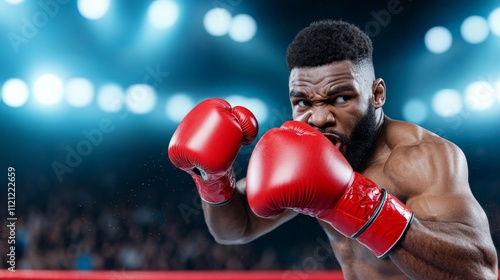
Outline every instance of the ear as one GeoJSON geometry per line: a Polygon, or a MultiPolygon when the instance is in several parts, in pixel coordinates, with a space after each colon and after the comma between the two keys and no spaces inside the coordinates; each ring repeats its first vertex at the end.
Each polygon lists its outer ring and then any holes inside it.
{"type": "Polygon", "coordinates": [[[375,109],[381,108],[385,103],[386,97],[386,88],[384,80],[380,78],[378,78],[373,82],[372,87],[372,103],[375,109]]]}

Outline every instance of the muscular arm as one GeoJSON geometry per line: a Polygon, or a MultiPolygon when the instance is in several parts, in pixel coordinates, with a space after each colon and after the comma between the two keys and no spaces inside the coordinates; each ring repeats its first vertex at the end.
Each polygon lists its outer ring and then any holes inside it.
{"type": "Polygon", "coordinates": [[[486,215],[471,193],[468,183],[468,175],[465,157],[457,147],[446,141],[436,143],[424,143],[417,146],[403,148],[401,151],[395,151],[387,163],[385,171],[391,178],[396,188],[402,188],[407,196],[407,205],[415,212],[415,219],[399,246],[389,255],[393,262],[408,276],[413,279],[448,279],[452,278],[467,279],[497,279],[497,258],[494,246],[492,242],[486,215]]]}
{"type": "Polygon", "coordinates": [[[249,208],[245,194],[246,184],[246,180],[242,179],[236,183],[236,191],[233,197],[227,204],[219,206],[215,206],[202,202],[203,210],[206,222],[210,232],[217,242],[221,244],[240,244],[247,243],[272,230],[298,214],[291,210],[286,211],[280,216],[270,219],[263,219],[255,216],[249,208]]]}
{"type": "Polygon", "coordinates": [[[477,229],[471,227],[460,223],[454,222],[422,221],[416,220],[399,248],[393,252],[390,256],[393,261],[405,274],[413,279],[497,279],[496,272],[496,258],[492,247],[487,245],[483,242],[478,240],[490,238],[483,233],[476,233],[477,229]]]}

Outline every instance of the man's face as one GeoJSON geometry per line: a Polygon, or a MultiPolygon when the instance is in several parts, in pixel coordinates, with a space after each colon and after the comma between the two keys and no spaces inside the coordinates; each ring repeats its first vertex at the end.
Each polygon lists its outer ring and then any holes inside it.
{"type": "Polygon", "coordinates": [[[377,128],[375,109],[372,103],[372,90],[373,80],[368,77],[348,60],[323,66],[308,68],[292,68],[289,79],[290,99],[294,120],[307,123],[321,132],[342,152],[354,170],[358,170],[367,158],[376,138],[377,128]]]}

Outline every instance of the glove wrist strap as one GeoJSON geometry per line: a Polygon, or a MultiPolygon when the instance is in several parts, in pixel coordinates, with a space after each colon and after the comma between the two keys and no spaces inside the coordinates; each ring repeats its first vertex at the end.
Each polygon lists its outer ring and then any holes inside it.
{"type": "Polygon", "coordinates": [[[385,257],[389,252],[398,242],[409,227],[413,219],[413,212],[404,204],[392,195],[380,188],[372,181],[360,174],[356,173],[353,183],[346,190],[342,196],[337,202],[333,209],[317,217],[330,223],[336,230],[348,237],[355,238],[379,258],[385,257]]]}
{"type": "Polygon", "coordinates": [[[217,178],[208,178],[208,180],[204,180],[201,176],[193,175],[193,178],[196,184],[196,186],[202,200],[209,204],[214,205],[222,205],[228,203],[234,195],[236,182],[235,181],[235,176],[234,172],[231,167],[226,174],[217,178]]]}

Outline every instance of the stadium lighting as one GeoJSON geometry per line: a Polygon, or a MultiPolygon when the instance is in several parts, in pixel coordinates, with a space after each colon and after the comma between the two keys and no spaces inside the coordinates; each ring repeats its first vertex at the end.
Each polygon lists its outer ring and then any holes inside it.
{"type": "Polygon", "coordinates": [[[180,122],[186,115],[195,105],[194,101],[192,99],[189,95],[185,94],[176,94],[171,97],[167,102],[165,108],[167,117],[171,120],[175,122],[180,122]]]}
{"type": "Polygon", "coordinates": [[[261,100],[257,98],[247,98],[243,96],[237,95],[233,95],[226,98],[225,99],[233,106],[241,106],[245,107],[251,111],[255,116],[259,122],[263,122],[267,119],[268,111],[266,106],[264,102],[261,100]]]}
{"type": "Polygon", "coordinates": [[[63,96],[63,84],[60,78],[52,74],[44,74],[37,78],[33,86],[33,94],[35,99],[40,103],[44,105],[54,105],[60,102],[63,96]]]}
{"type": "Polygon", "coordinates": [[[79,11],[81,15],[88,19],[92,20],[96,20],[101,18],[106,14],[109,9],[110,5],[110,0],[78,0],[77,5],[79,11]]]}
{"type": "Polygon", "coordinates": [[[403,116],[407,121],[419,124],[423,123],[426,120],[427,116],[427,109],[425,105],[422,101],[416,99],[412,99],[412,100],[407,101],[403,108],[403,116]]]}
{"type": "Polygon", "coordinates": [[[179,7],[177,3],[173,1],[169,0],[156,0],[150,4],[148,11],[148,18],[150,23],[155,27],[159,29],[166,29],[170,27],[177,21],[179,14],[179,7]]]}
{"type": "Polygon", "coordinates": [[[465,104],[470,110],[479,111],[486,110],[490,108],[493,104],[495,100],[495,95],[493,86],[488,83],[484,81],[477,81],[468,85],[465,91],[465,104]]]}
{"type": "Polygon", "coordinates": [[[150,86],[146,84],[134,84],[127,89],[125,95],[125,102],[129,111],[136,114],[145,114],[151,112],[154,108],[156,104],[156,93],[154,89],[150,86]]]}
{"type": "Polygon", "coordinates": [[[234,41],[239,42],[246,42],[252,39],[255,35],[257,31],[257,25],[255,20],[251,16],[242,14],[235,16],[232,20],[231,25],[229,31],[229,35],[234,41]]]}
{"type": "Polygon", "coordinates": [[[464,20],[461,26],[461,34],[465,41],[472,44],[477,44],[483,42],[487,38],[489,33],[489,29],[487,21],[483,17],[477,16],[470,16],[464,20]]]}
{"type": "Polygon", "coordinates": [[[432,103],[434,112],[438,115],[442,117],[450,117],[454,116],[458,114],[462,111],[463,105],[463,98],[461,94],[457,91],[452,89],[444,89],[437,92],[434,96],[432,103]]]}
{"type": "Polygon", "coordinates": [[[488,17],[488,21],[491,32],[497,36],[500,36],[500,7],[498,8],[497,8],[490,13],[488,17]]]}
{"type": "Polygon", "coordinates": [[[100,88],[97,98],[97,104],[103,111],[112,113],[120,111],[123,107],[125,97],[123,89],[119,86],[115,84],[106,84],[100,88]]]}
{"type": "Polygon", "coordinates": [[[452,44],[452,37],[451,33],[446,27],[437,26],[428,30],[425,35],[424,40],[426,46],[429,51],[433,53],[439,54],[448,51],[452,44]]]}
{"type": "Polygon", "coordinates": [[[5,104],[11,107],[19,107],[25,104],[29,97],[28,86],[23,80],[19,79],[8,79],[4,84],[2,88],[2,99],[5,104]]]}
{"type": "Polygon", "coordinates": [[[94,96],[94,87],[92,83],[88,80],[83,78],[74,78],[67,82],[66,87],[65,94],[66,100],[71,106],[78,107],[83,107],[88,105],[91,103],[94,96]]]}
{"type": "Polygon", "coordinates": [[[230,13],[226,10],[222,8],[215,8],[210,10],[205,14],[203,23],[205,28],[208,33],[214,36],[222,36],[228,33],[231,26],[232,17],[230,13]]]}

